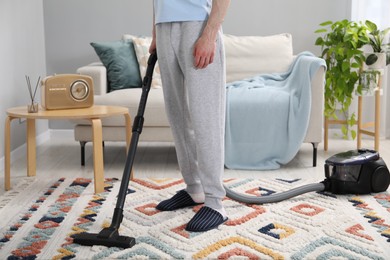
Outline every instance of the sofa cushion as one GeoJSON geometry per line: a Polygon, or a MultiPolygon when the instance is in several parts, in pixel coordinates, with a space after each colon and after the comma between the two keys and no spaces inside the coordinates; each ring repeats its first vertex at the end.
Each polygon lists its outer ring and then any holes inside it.
{"type": "Polygon", "coordinates": [[[226,78],[227,82],[245,79],[263,73],[278,73],[287,71],[293,60],[293,56],[292,35],[287,33],[285,34],[281,34],[269,36],[242,36],[224,35],[224,41],[226,56],[226,78]]]}
{"type": "Polygon", "coordinates": [[[127,88],[140,87],[142,84],[138,63],[134,49],[132,41],[128,40],[119,40],[121,41],[107,42],[92,42],[91,45],[93,47],[99,58],[107,70],[107,77],[109,85],[107,91],[117,90],[127,88]]]}
{"type": "MultiPolygon", "coordinates": [[[[137,113],[140,99],[142,91],[142,88],[133,88],[131,89],[124,89],[111,92],[106,95],[96,96],[94,101],[95,105],[121,106],[129,108],[129,112],[131,116],[132,122],[137,113]]],[[[144,116],[145,118],[144,126],[155,127],[170,127],[166,116],[162,90],[161,88],[159,89],[152,89],[149,91],[148,100],[146,107],[144,116]]],[[[101,121],[104,126],[124,126],[125,124],[123,116],[114,117],[106,118],[101,121]]]]}
{"type": "MultiPolygon", "coordinates": [[[[149,49],[152,39],[151,37],[137,37],[132,35],[126,34],[122,36],[123,41],[124,40],[131,39],[133,42],[135,51],[139,66],[140,74],[141,72],[141,77],[144,78],[147,68],[147,62],[150,54],[149,53],[149,49]]],[[[153,72],[153,76],[151,88],[161,88],[162,86],[160,71],[158,61],[157,61],[153,72]]]]}

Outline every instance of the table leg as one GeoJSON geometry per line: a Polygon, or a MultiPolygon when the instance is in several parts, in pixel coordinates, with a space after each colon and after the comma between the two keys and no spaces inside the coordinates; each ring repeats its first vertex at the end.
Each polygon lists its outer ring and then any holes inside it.
{"type": "Polygon", "coordinates": [[[27,119],[27,176],[36,176],[36,136],[35,119],[27,119]]]}
{"type": "Polygon", "coordinates": [[[362,118],[362,109],[363,101],[362,96],[359,96],[358,99],[358,110],[357,127],[357,148],[360,149],[361,147],[362,133],[361,131],[363,127],[362,118]]]}
{"type": "Polygon", "coordinates": [[[374,129],[375,133],[374,138],[374,147],[377,152],[379,152],[379,148],[380,130],[380,95],[381,81],[381,76],[380,76],[378,84],[378,88],[375,93],[375,125],[374,129]]]}
{"type": "Polygon", "coordinates": [[[324,151],[327,151],[328,149],[328,133],[329,125],[328,118],[326,117],[324,117],[324,151]]]}
{"type": "Polygon", "coordinates": [[[94,183],[95,193],[100,193],[104,191],[104,163],[103,159],[102,138],[102,124],[100,119],[92,119],[93,141],[93,152],[94,174],[94,183]]]}
{"type": "Polygon", "coordinates": [[[11,125],[11,122],[14,118],[7,116],[5,123],[5,133],[4,135],[5,139],[4,145],[5,143],[4,152],[4,161],[5,159],[4,166],[5,188],[6,192],[7,191],[11,189],[10,174],[10,154],[11,150],[10,146],[11,140],[11,133],[10,129],[11,125]]]}

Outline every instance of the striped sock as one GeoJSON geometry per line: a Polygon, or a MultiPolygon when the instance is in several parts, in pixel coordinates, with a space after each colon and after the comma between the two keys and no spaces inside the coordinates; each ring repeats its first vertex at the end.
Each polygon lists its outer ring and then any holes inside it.
{"type": "Polygon", "coordinates": [[[223,223],[229,218],[225,217],[225,219],[219,212],[209,207],[205,206],[199,210],[189,222],[186,227],[187,232],[188,231],[197,232],[201,232],[210,230],[216,228],[223,223]]]}
{"type": "Polygon", "coordinates": [[[155,208],[161,211],[170,211],[186,207],[195,206],[200,204],[202,203],[196,203],[191,197],[185,190],[181,190],[175,194],[171,199],[165,200],[159,203],[155,208]]]}

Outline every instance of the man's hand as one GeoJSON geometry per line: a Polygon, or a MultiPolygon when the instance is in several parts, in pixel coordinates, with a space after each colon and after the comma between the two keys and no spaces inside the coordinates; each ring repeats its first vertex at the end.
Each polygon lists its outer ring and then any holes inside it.
{"type": "Polygon", "coordinates": [[[154,8],[154,4],[153,7],[153,20],[152,37],[152,41],[149,48],[149,53],[151,54],[155,52],[156,52],[157,45],[156,44],[156,30],[155,21],[154,8]]]}
{"type": "Polygon", "coordinates": [[[151,54],[155,52],[157,47],[156,44],[156,29],[154,23],[155,19],[153,14],[153,24],[152,35],[152,39],[149,49],[149,53],[151,54]]]}
{"type": "Polygon", "coordinates": [[[216,49],[216,43],[217,35],[220,29],[222,23],[226,14],[228,7],[230,3],[230,0],[213,0],[212,5],[211,11],[206,25],[200,37],[197,41],[194,47],[194,66],[199,69],[203,69],[213,62],[216,49]]]}
{"type": "Polygon", "coordinates": [[[149,48],[149,53],[151,54],[155,52],[156,50],[156,40],[154,36],[152,39],[152,41],[149,48]]]}
{"type": "Polygon", "coordinates": [[[209,64],[213,63],[216,47],[216,44],[215,40],[209,39],[209,37],[202,35],[197,41],[194,47],[194,66],[199,69],[201,69],[206,68],[209,64]]]}

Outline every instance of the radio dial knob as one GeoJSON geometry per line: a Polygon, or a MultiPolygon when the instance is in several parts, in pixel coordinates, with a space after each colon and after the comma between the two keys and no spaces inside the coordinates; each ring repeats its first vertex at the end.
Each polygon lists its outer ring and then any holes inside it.
{"type": "Polygon", "coordinates": [[[89,88],[87,84],[83,81],[75,81],[71,86],[70,91],[71,89],[71,94],[74,99],[78,101],[82,101],[82,100],[86,99],[89,93],[89,88]]]}

